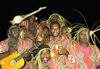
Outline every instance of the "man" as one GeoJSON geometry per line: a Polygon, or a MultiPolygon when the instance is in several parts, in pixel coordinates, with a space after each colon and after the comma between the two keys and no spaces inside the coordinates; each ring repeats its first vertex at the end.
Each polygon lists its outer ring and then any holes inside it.
{"type": "Polygon", "coordinates": [[[44,38],[49,37],[50,37],[50,29],[46,26],[43,28],[44,38]]]}
{"type": "MultiPolygon", "coordinates": [[[[29,29],[30,24],[34,24],[36,19],[35,15],[33,15],[31,16],[20,23],[19,26],[25,26],[28,31],[29,29]]],[[[21,15],[23,18],[29,14],[25,14],[27,15],[21,15]]]]}
{"type": "Polygon", "coordinates": [[[70,45],[71,47],[70,42],[66,37],[67,36],[61,35],[61,29],[60,24],[56,21],[52,22],[50,25],[50,29],[52,33],[52,36],[50,38],[50,42],[48,43],[49,47],[50,45],[51,51],[52,49],[55,54],[58,60],[57,60],[59,64],[60,62],[59,69],[64,68],[66,68],[66,64],[68,55],[68,51],[70,50],[70,45]]]}
{"type": "MultiPolygon", "coordinates": [[[[34,38],[32,38],[32,36],[26,28],[25,26],[20,26],[21,32],[20,33],[20,37],[24,39],[26,41],[30,43],[31,41],[33,46],[36,44],[34,38]]],[[[25,57],[26,61],[26,62],[30,69],[35,69],[32,67],[34,67],[33,63],[34,63],[35,56],[35,52],[38,52],[34,50],[34,51],[26,55],[28,56],[25,57]]],[[[26,65],[27,69],[29,68],[27,67],[26,65]]]]}
{"type": "Polygon", "coordinates": [[[20,31],[21,29],[20,34],[20,38],[24,39],[25,40],[33,40],[34,42],[34,38],[33,38],[31,33],[30,35],[30,33],[26,28],[25,26],[20,26],[20,31]]]}
{"type": "Polygon", "coordinates": [[[15,25],[13,25],[9,28],[8,33],[8,39],[5,40],[0,42],[0,57],[1,59],[10,55],[17,50],[19,53],[23,53],[28,49],[32,47],[32,43],[21,39],[20,37],[19,39],[20,30],[19,26],[15,25]],[[2,53],[3,53],[3,54],[2,55],[2,53]]]}
{"type": "Polygon", "coordinates": [[[43,31],[43,28],[46,26],[47,22],[46,24],[46,19],[42,18],[41,20],[40,18],[40,24],[37,25],[37,29],[36,36],[41,35],[43,31]]]}
{"type": "MultiPolygon", "coordinates": [[[[46,25],[46,19],[41,19],[40,22],[41,23],[37,25],[37,28],[36,31],[37,29],[36,36],[37,41],[42,42],[44,37],[44,34],[43,29],[46,25]]],[[[43,41],[42,45],[44,43],[43,41]]],[[[40,42],[40,44],[41,44],[41,43],[40,42]]]]}
{"type": "Polygon", "coordinates": [[[78,30],[76,34],[77,36],[77,40],[76,38],[77,42],[75,46],[77,47],[73,50],[75,50],[77,58],[77,62],[80,63],[78,65],[78,69],[100,69],[100,52],[99,48],[95,45],[93,45],[89,42],[90,38],[90,31],[86,28],[82,28],[78,30]]]}
{"type": "Polygon", "coordinates": [[[38,22],[35,22],[35,17],[36,19],[35,15],[30,17],[29,18],[29,27],[28,31],[29,31],[31,35],[32,33],[33,38],[34,36],[35,38],[37,31],[38,22]]]}
{"type": "Polygon", "coordinates": [[[44,44],[40,46],[39,49],[36,59],[35,64],[35,69],[58,69],[56,65],[55,60],[54,53],[51,51],[49,46],[44,44]]]}
{"type": "Polygon", "coordinates": [[[47,25],[47,19],[43,18],[41,19],[40,20],[40,24],[43,28],[44,27],[47,25]]]}
{"type": "Polygon", "coordinates": [[[45,44],[49,42],[50,40],[50,31],[48,27],[46,25],[43,29],[42,35],[43,39],[40,43],[43,44],[45,44]]]}
{"type": "Polygon", "coordinates": [[[72,36],[70,30],[69,32],[68,27],[64,26],[62,26],[61,30],[61,34],[65,35],[67,38],[71,40],[72,36]]]}

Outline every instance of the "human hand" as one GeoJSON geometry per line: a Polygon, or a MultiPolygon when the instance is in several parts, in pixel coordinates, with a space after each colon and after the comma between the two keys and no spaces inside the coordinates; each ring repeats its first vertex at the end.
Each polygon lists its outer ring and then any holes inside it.
{"type": "Polygon", "coordinates": [[[11,46],[9,49],[9,53],[11,54],[16,51],[17,51],[17,47],[15,46],[11,46]]]}
{"type": "Polygon", "coordinates": [[[64,55],[68,56],[69,52],[65,49],[67,48],[61,48],[63,49],[59,50],[59,55],[64,55]]]}

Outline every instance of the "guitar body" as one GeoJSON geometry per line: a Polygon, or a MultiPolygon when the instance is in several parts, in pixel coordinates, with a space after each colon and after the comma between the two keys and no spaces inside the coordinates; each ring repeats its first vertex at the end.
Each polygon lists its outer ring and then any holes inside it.
{"type": "Polygon", "coordinates": [[[10,64],[10,61],[19,56],[20,56],[20,53],[16,52],[13,53],[7,57],[4,58],[0,60],[0,64],[2,69],[18,69],[24,66],[24,59],[23,58],[21,59],[13,65],[10,64]]]}

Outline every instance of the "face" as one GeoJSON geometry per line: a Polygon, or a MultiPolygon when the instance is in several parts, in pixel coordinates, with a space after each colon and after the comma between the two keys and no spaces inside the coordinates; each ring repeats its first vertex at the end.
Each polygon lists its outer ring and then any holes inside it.
{"type": "Polygon", "coordinates": [[[37,41],[43,41],[43,39],[42,34],[38,34],[37,37],[37,41]]]}
{"type": "Polygon", "coordinates": [[[39,23],[43,26],[46,26],[46,20],[43,20],[39,23]]]}
{"type": "Polygon", "coordinates": [[[42,51],[40,55],[42,61],[44,62],[48,62],[50,59],[50,50],[48,49],[46,49],[42,51]]]}
{"type": "Polygon", "coordinates": [[[19,28],[16,27],[11,29],[11,33],[13,37],[18,38],[20,33],[20,32],[19,28]]]}
{"type": "Polygon", "coordinates": [[[60,29],[58,24],[53,24],[51,30],[53,36],[56,37],[60,35],[60,29]]]}
{"type": "Polygon", "coordinates": [[[84,31],[81,31],[79,35],[79,39],[81,43],[88,43],[89,41],[89,34],[87,33],[90,33],[86,30],[82,30],[84,31]]]}
{"type": "Polygon", "coordinates": [[[61,33],[63,34],[67,34],[66,33],[67,28],[62,28],[62,29],[61,33]]]}
{"type": "Polygon", "coordinates": [[[58,16],[56,15],[54,15],[52,20],[55,21],[59,20],[58,19],[58,16]]]}
{"type": "Polygon", "coordinates": [[[29,19],[29,23],[32,23],[30,24],[34,23],[35,19],[35,16],[31,16],[29,19]]]}
{"type": "Polygon", "coordinates": [[[48,36],[49,35],[49,31],[46,27],[43,31],[44,33],[44,37],[48,36]]]}

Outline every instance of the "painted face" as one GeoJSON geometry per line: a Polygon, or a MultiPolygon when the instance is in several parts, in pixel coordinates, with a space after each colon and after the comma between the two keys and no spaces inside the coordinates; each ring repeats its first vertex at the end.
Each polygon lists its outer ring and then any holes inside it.
{"type": "Polygon", "coordinates": [[[87,43],[89,40],[89,32],[86,30],[84,30],[80,32],[79,37],[80,42],[85,43],[87,43]]]}
{"type": "Polygon", "coordinates": [[[60,29],[58,25],[59,24],[53,24],[52,27],[51,31],[53,36],[56,37],[60,35],[60,29]]]}
{"type": "Polygon", "coordinates": [[[48,62],[50,59],[50,50],[48,49],[46,49],[42,51],[40,55],[42,61],[44,62],[48,62]]]}
{"type": "Polygon", "coordinates": [[[11,29],[11,33],[13,37],[18,38],[20,33],[20,31],[18,27],[13,28],[11,29]]]}

